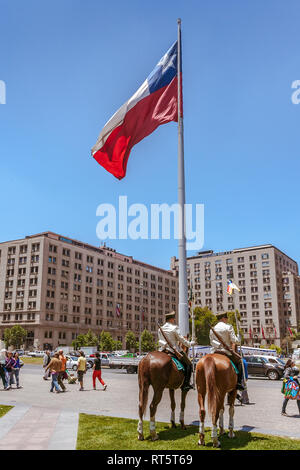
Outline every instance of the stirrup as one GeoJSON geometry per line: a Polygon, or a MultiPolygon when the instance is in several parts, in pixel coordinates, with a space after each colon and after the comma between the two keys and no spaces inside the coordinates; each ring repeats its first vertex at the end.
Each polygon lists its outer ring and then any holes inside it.
{"type": "Polygon", "coordinates": [[[183,391],[188,391],[192,389],[194,389],[194,388],[193,386],[189,384],[186,384],[182,386],[181,389],[183,391]]]}

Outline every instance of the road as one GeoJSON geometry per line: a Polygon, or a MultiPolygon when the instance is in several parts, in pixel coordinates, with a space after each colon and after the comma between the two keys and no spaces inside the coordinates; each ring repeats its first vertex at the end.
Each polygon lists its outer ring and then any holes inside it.
{"type": "MultiPolygon", "coordinates": [[[[42,380],[42,367],[38,365],[25,365],[21,370],[20,378],[23,389],[6,391],[0,388],[0,404],[14,404],[19,403],[88,413],[137,419],[138,399],[138,383],[136,374],[128,374],[122,370],[112,370],[103,368],[102,375],[108,386],[106,391],[102,392],[102,387],[98,382],[96,392],[92,386],[92,373],[90,369],[84,377],[85,391],[79,392],[79,384],[67,385],[67,394],[50,394],[50,380],[46,381],[42,380]]],[[[280,392],[282,381],[272,381],[262,378],[250,378],[248,382],[248,391],[251,404],[242,406],[237,404],[235,408],[235,427],[246,430],[300,438],[300,418],[295,402],[289,402],[287,409],[288,417],[281,416],[281,409],[283,396],[280,392]]],[[[184,421],[188,424],[197,424],[199,417],[197,394],[193,389],[188,395],[184,421]]],[[[170,408],[168,392],[166,389],[157,411],[156,420],[169,422],[170,417],[170,408]]],[[[176,391],[176,418],[179,419],[180,391],[176,391]]],[[[228,413],[226,405],[225,414],[225,425],[228,424],[228,413]]],[[[145,418],[149,420],[149,406],[145,418]]],[[[211,423],[208,416],[206,423],[209,427],[211,423]]],[[[152,388],[149,395],[149,405],[152,395],[152,388]]]]}

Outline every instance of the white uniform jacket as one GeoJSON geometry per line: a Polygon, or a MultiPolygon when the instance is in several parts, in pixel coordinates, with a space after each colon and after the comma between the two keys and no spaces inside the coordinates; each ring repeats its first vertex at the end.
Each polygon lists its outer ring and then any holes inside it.
{"type": "MultiPolygon", "coordinates": [[[[180,333],[179,327],[168,322],[167,322],[161,327],[168,340],[170,343],[174,348],[174,349],[179,350],[179,343],[181,343],[186,346],[189,347],[191,346],[191,343],[183,337],[180,333]]],[[[159,329],[158,331],[159,345],[159,350],[168,349],[166,350],[172,351],[159,329]]]]}
{"type": "MultiPolygon", "coordinates": [[[[233,326],[220,321],[214,328],[214,329],[218,334],[226,345],[231,348],[233,343],[238,343],[238,339],[235,334],[233,326]]],[[[229,351],[222,345],[210,329],[210,343],[212,347],[211,353],[220,351],[226,353],[227,355],[231,355],[229,351]]]]}

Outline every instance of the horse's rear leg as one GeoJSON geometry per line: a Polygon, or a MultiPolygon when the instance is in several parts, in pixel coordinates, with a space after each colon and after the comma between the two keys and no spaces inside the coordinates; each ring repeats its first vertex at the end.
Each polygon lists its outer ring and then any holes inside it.
{"type": "Polygon", "coordinates": [[[143,427],[143,416],[144,416],[147,403],[149,386],[148,382],[144,379],[139,380],[139,416],[138,429],[137,427],[138,433],[138,440],[144,440],[143,427]]]}
{"type": "Polygon", "coordinates": [[[152,401],[150,405],[150,436],[151,434],[152,441],[158,440],[159,438],[156,432],[155,417],[156,412],[157,408],[158,405],[161,400],[163,392],[163,387],[162,389],[154,390],[154,393],[152,401]]]}
{"type": "Polygon", "coordinates": [[[188,392],[186,391],[182,391],[181,394],[181,410],[179,420],[181,425],[181,429],[186,430],[186,427],[184,423],[184,412],[185,408],[186,396],[188,392]]]}
{"type": "Polygon", "coordinates": [[[220,447],[221,445],[219,439],[218,441],[217,423],[221,413],[221,420],[222,422],[223,415],[222,411],[224,411],[224,396],[225,395],[221,396],[220,397],[219,403],[216,403],[215,411],[212,414],[212,430],[211,435],[213,443],[213,447],[220,447]]]}
{"type": "Polygon", "coordinates": [[[224,425],[224,406],[221,410],[220,408],[219,417],[219,435],[221,435],[225,434],[224,425]]]}
{"type": "Polygon", "coordinates": [[[198,445],[206,446],[205,445],[205,428],[204,424],[205,418],[205,393],[206,393],[205,389],[201,391],[198,390],[198,394],[199,412],[200,423],[199,428],[199,438],[198,445]]]}
{"type": "Polygon", "coordinates": [[[176,428],[175,419],[175,410],[176,406],[175,397],[175,393],[174,389],[169,389],[169,394],[171,402],[171,416],[170,420],[171,422],[172,428],[176,428]]]}
{"type": "Polygon", "coordinates": [[[228,394],[229,414],[229,430],[228,437],[230,438],[234,438],[235,436],[233,429],[234,427],[234,403],[236,398],[237,392],[237,390],[235,389],[228,394]]]}

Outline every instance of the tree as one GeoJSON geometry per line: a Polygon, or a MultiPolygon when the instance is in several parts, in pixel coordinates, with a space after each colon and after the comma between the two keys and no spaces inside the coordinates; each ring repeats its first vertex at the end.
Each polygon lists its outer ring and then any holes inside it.
{"type": "Polygon", "coordinates": [[[100,350],[103,351],[113,351],[114,347],[114,341],[110,333],[108,332],[102,331],[100,337],[100,350]]]}
{"type": "Polygon", "coordinates": [[[276,350],[277,354],[278,354],[280,355],[282,351],[282,349],[278,346],[274,344],[271,344],[269,347],[269,349],[276,350]]]}
{"type": "Polygon", "coordinates": [[[71,343],[75,350],[80,349],[82,347],[86,346],[86,339],[84,334],[79,334],[76,339],[71,342],[73,343],[71,343]]]}
{"type": "Polygon", "coordinates": [[[85,346],[98,346],[98,339],[96,335],[95,335],[90,329],[86,335],[84,335],[85,339],[85,346]]]}
{"type": "Polygon", "coordinates": [[[16,325],[9,329],[10,328],[8,328],[4,330],[4,339],[7,349],[9,346],[13,346],[15,348],[20,348],[20,347],[25,341],[27,337],[27,331],[19,325],[16,325]]]}
{"type": "Polygon", "coordinates": [[[128,331],[125,338],[126,344],[126,349],[130,350],[134,350],[134,352],[136,351],[138,347],[137,344],[137,340],[135,335],[132,331],[128,331]]]}
{"type": "MultiPolygon", "coordinates": [[[[194,310],[195,322],[195,333],[198,345],[209,345],[210,341],[209,336],[210,326],[214,326],[217,322],[216,316],[210,311],[208,307],[201,308],[197,306],[194,310]]],[[[190,332],[191,330],[191,319],[190,321],[190,332]]]]}
{"type": "Polygon", "coordinates": [[[122,350],[122,342],[117,340],[115,341],[114,342],[113,350],[115,351],[122,350]]]}
{"type": "Polygon", "coordinates": [[[76,339],[71,342],[73,343],[71,343],[75,350],[79,349],[83,347],[93,346],[97,346],[98,348],[98,343],[99,341],[96,335],[90,330],[89,329],[88,333],[78,335],[76,339]]]}
{"type": "Polygon", "coordinates": [[[144,352],[154,351],[155,349],[155,341],[153,336],[149,331],[145,329],[142,333],[141,336],[141,350],[144,352]]]}
{"type": "Polygon", "coordinates": [[[292,346],[293,338],[289,335],[287,335],[282,341],[282,346],[284,347],[285,351],[287,354],[292,352],[292,346]]]}

